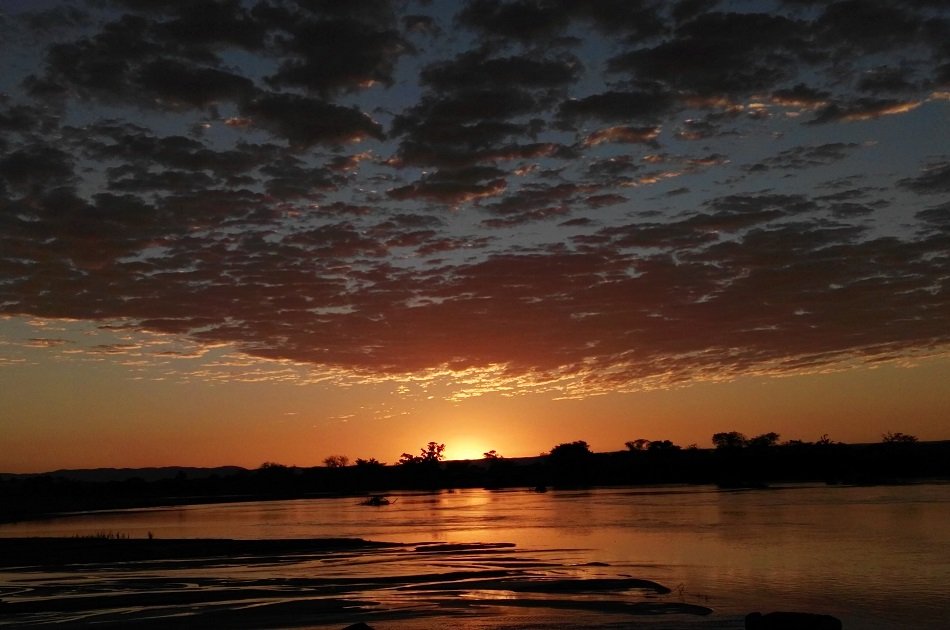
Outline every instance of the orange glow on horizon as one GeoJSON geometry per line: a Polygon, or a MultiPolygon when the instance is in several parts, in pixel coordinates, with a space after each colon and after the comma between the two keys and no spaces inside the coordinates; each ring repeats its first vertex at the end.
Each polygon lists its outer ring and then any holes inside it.
{"type": "Polygon", "coordinates": [[[446,443],[445,455],[447,460],[479,460],[484,459],[484,453],[490,451],[493,447],[486,446],[486,442],[475,438],[463,438],[451,443],[446,443]]]}
{"type": "Polygon", "coordinates": [[[122,380],[121,366],[109,360],[88,364],[78,373],[67,363],[25,363],[6,373],[19,395],[0,400],[0,416],[8,420],[0,439],[0,472],[45,472],[62,468],[236,465],[254,469],[266,461],[305,467],[322,465],[324,457],[337,454],[395,464],[403,451],[414,455],[430,441],[445,444],[445,460],[480,459],[492,448],[506,458],[535,456],[561,443],[584,439],[596,453],[623,450],[625,441],[641,438],[709,448],[713,432],[736,430],[750,436],[775,430],[785,439],[815,440],[824,434],[847,443],[876,442],[886,430],[916,434],[922,441],[947,439],[948,402],[942,386],[950,376],[950,357],[931,357],[903,366],[892,363],[825,374],[792,375],[785,378],[753,377],[583,398],[555,398],[550,391],[511,396],[506,392],[486,393],[456,401],[445,395],[450,387],[413,382],[400,389],[388,384],[356,384],[348,389],[317,383],[221,381],[210,387],[200,381],[122,380]]]}

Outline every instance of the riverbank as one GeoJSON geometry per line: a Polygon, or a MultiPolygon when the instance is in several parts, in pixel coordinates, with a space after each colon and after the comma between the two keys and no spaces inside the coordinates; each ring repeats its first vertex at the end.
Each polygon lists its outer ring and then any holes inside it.
{"type": "Polygon", "coordinates": [[[323,467],[301,468],[271,464],[252,471],[229,466],[203,477],[194,469],[178,469],[174,477],[160,478],[152,468],[137,477],[134,470],[124,471],[129,477],[119,480],[121,471],[109,470],[105,478],[86,471],[74,478],[68,470],[46,475],[0,475],[0,523],[32,520],[61,513],[250,501],[327,498],[399,491],[425,491],[472,488],[564,488],[680,484],[713,484],[725,488],[763,487],[779,483],[825,483],[839,485],[876,485],[950,479],[950,441],[876,444],[802,443],[757,447],[707,449],[671,447],[655,450],[594,453],[583,451],[567,457],[543,457],[418,463],[390,466],[375,463],[333,468],[323,467]]]}
{"type": "Polygon", "coordinates": [[[579,627],[611,627],[620,620],[662,618],[679,628],[714,614],[712,608],[685,601],[666,586],[645,578],[612,575],[601,566],[577,567],[541,562],[504,543],[449,545],[434,543],[404,544],[378,543],[357,539],[288,540],[23,538],[0,540],[0,616],[3,627],[26,628],[53,623],[59,628],[99,627],[176,628],[219,627],[240,628],[339,627],[362,621],[379,630],[419,628],[450,624],[460,629],[549,627],[553,621],[569,619],[579,627]]]}

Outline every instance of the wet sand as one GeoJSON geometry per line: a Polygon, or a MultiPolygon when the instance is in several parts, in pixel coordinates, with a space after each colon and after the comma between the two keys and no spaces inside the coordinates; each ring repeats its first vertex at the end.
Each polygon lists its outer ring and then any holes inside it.
{"type": "Polygon", "coordinates": [[[223,627],[236,628],[341,628],[356,622],[366,622],[378,630],[410,630],[451,625],[458,629],[561,627],[568,628],[626,628],[634,618],[638,628],[742,628],[740,619],[717,618],[708,607],[684,600],[666,586],[639,576],[618,574],[606,565],[571,565],[503,543],[451,545],[378,543],[357,539],[228,540],[224,539],[153,540],[58,538],[0,539],[0,628],[27,628],[53,623],[59,628],[87,627],[90,623],[106,627],[165,628],[223,627]]]}

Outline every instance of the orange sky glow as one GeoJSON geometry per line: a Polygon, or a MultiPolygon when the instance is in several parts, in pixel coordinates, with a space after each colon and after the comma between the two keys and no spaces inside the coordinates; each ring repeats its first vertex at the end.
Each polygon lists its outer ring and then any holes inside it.
{"type": "Polygon", "coordinates": [[[710,437],[715,432],[736,430],[752,435],[776,430],[785,439],[818,440],[823,434],[842,442],[872,442],[886,431],[904,431],[926,439],[946,439],[950,401],[942,385],[950,379],[950,357],[940,356],[783,377],[746,375],[727,381],[698,381],[633,392],[564,397],[546,391],[495,392],[486,384],[480,394],[457,397],[458,386],[449,379],[340,384],[287,377],[287,366],[240,360],[243,378],[204,380],[178,372],[162,374],[162,366],[124,357],[35,359],[51,350],[31,348],[16,370],[3,369],[4,389],[18,394],[0,399],[0,415],[8,419],[2,431],[4,472],[37,472],[62,468],[238,465],[253,468],[267,461],[300,466],[318,466],[326,456],[340,454],[395,463],[403,452],[417,453],[429,440],[445,443],[447,459],[478,458],[491,449],[506,457],[535,456],[560,443],[583,438],[597,451],[623,450],[625,441],[641,438],[668,439],[682,446],[711,447],[710,437]]]}

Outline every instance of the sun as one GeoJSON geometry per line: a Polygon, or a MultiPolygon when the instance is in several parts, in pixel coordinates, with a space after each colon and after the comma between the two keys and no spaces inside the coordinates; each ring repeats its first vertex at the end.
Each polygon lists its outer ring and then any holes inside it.
{"type": "Polygon", "coordinates": [[[446,447],[445,451],[447,460],[477,460],[484,459],[484,453],[490,450],[483,441],[473,438],[460,438],[446,443],[446,447]]]}

